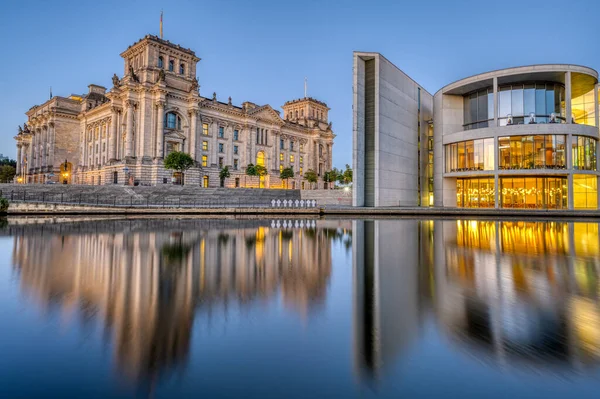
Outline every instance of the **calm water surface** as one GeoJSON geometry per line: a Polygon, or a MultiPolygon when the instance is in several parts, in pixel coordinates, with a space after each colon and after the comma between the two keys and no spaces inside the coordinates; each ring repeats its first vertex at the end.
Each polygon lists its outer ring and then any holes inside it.
{"type": "Polygon", "coordinates": [[[600,240],[598,223],[437,220],[335,220],[97,219],[0,219],[0,398],[75,397],[96,398],[117,397],[166,398],[189,397],[300,398],[342,397],[503,398],[598,398],[600,390],[600,240]]]}

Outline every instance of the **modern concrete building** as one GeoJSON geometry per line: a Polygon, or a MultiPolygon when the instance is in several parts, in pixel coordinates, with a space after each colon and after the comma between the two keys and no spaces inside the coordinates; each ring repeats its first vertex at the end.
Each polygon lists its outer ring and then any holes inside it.
{"type": "Polygon", "coordinates": [[[511,68],[475,75],[450,84],[437,91],[433,97],[378,53],[358,53],[354,54],[354,151],[355,185],[353,202],[354,206],[427,206],[481,208],[564,209],[598,209],[597,171],[598,111],[598,73],[590,68],[573,65],[539,65],[511,68]]]}

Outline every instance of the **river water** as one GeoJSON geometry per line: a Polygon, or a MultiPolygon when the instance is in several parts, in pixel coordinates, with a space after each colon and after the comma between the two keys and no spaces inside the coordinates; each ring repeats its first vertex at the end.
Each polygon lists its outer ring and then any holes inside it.
{"type": "Polygon", "coordinates": [[[175,218],[100,218],[13,218],[0,220],[0,398],[76,397],[231,398],[319,398],[330,397],[483,398],[597,398],[600,391],[600,226],[598,222],[391,219],[387,220],[283,220],[175,218]]]}

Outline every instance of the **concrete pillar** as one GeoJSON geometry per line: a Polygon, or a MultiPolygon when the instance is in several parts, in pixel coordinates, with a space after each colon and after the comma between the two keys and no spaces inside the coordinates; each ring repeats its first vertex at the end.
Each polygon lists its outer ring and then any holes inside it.
{"type": "Polygon", "coordinates": [[[164,154],[164,116],[165,118],[164,112],[165,102],[161,100],[156,102],[157,114],[156,141],[156,149],[155,158],[163,158],[164,154]]]}
{"type": "Polygon", "coordinates": [[[569,124],[573,123],[572,118],[572,105],[571,107],[572,98],[571,100],[572,94],[571,77],[571,73],[572,72],[568,71],[565,74],[565,94],[566,100],[565,98],[566,110],[566,115],[565,115],[567,123],[569,124]]]}
{"type": "Polygon", "coordinates": [[[192,109],[189,111],[190,123],[190,141],[189,146],[190,148],[189,153],[193,160],[196,161],[197,145],[197,121],[198,109],[192,109]]]}
{"type": "Polygon", "coordinates": [[[112,109],[110,127],[110,134],[108,146],[108,154],[109,162],[116,160],[116,147],[117,137],[118,111],[114,106],[112,109]]]}
{"type": "Polygon", "coordinates": [[[493,112],[494,118],[493,125],[494,127],[498,126],[498,81],[497,77],[493,77],[493,102],[494,108],[493,112]]]}
{"type": "Polygon", "coordinates": [[[130,100],[126,100],[127,116],[126,129],[125,156],[126,158],[133,157],[133,122],[134,102],[130,100]]]}
{"type": "Polygon", "coordinates": [[[226,165],[231,165],[229,166],[233,167],[233,131],[236,127],[232,125],[228,127],[228,131],[227,142],[228,142],[226,151],[227,155],[227,160],[226,165]]]}

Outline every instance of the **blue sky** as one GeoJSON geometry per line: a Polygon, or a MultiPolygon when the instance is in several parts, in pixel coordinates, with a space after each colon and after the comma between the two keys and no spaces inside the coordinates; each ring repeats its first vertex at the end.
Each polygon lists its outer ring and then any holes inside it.
{"type": "Polygon", "coordinates": [[[200,59],[198,74],[202,95],[211,95],[214,90],[223,101],[230,95],[236,105],[246,100],[261,104],[269,103],[278,110],[285,101],[303,96],[304,77],[308,78],[309,95],[326,102],[331,109],[330,116],[337,137],[334,147],[334,167],[351,163],[352,137],[352,54],[354,50],[380,52],[432,93],[450,82],[476,73],[512,66],[545,63],[575,63],[600,69],[599,32],[600,2],[596,0],[458,1],[443,0],[401,1],[346,1],[338,0],[270,1],[206,0],[192,1],[86,1],[50,1],[4,0],[1,9],[0,40],[2,52],[0,67],[0,152],[15,157],[14,137],[17,125],[27,120],[24,114],[31,106],[47,101],[51,85],[56,96],[87,92],[87,84],[94,83],[110,87],[112,73],[123,74],[123,63],[118,54],[147,33],[158,34],[160,9],[164,9],[164,38],[195,50],[200,59]]]}

